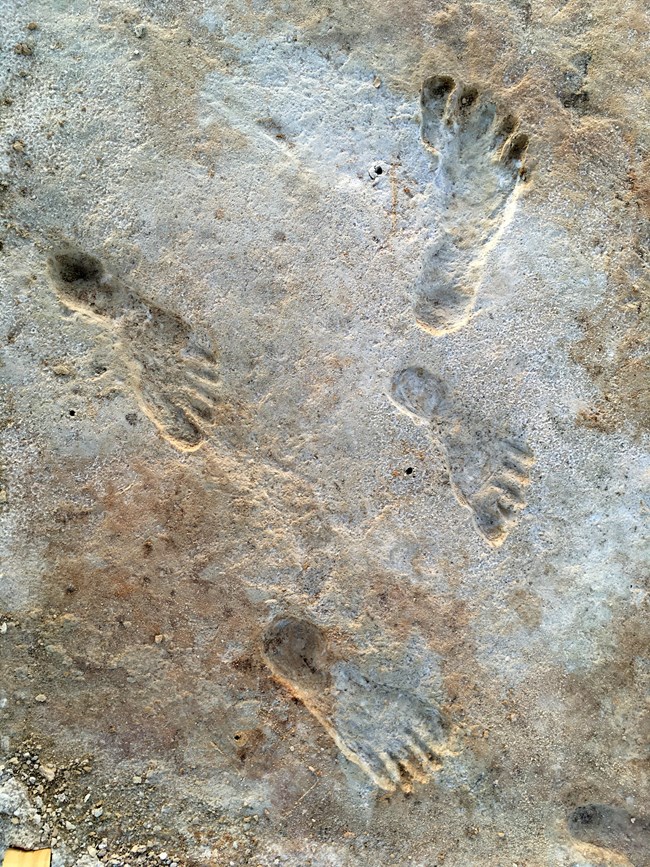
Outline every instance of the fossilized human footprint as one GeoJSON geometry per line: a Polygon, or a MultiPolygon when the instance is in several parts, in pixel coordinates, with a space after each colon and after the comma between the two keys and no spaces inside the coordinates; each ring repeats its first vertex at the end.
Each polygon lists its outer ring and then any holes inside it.
{"type": "Polygon", "coordinates": [[[456,330],[467,321],[472,311],[485,257],[512,216],[514,203],[524,172],[523,164],[529,138],[518,130],[518,120],[511,114],[498,118],[495,104],[481,98],[476,87],[457,85],[452,77],[437,74],[425,80],[421,92],[421,133],[424,144],[431,151],[435,166],[435,178],[441,200],[440,232],[425,251],[422,273],[415,290],[414,309],[417,322],[423,329],[437,335],[456,330]]]}
{"type": "Polygon", "coordinates": [[[107,273],[100,260],[68,245],[52,254],[48,262],[49,272],[60,301],[67,307],[108,330],[113,334],[130,383],[144,412],[168,441],[180,450],[193,450],[201,445],[215,420],[216,404],[217,363],[212,348],[200,345],[193,339],[189,325],[177,315],[150,302],[113,275],[107,273]]]}
{"type": "Polygon", "coordinates": [[[583,842],[624,854],[637,867],[650,867],[650,816],[636,816],[624,809],[605,805],[587,804],[578,807],[572,811],[568,818],[568,829],[572,836],[583,842]]]}
{"type": "Polygon", "coordinates": [[[525,489],[529,482],[530,469],[535,460],[525,446],[484,428],[477,429],[459,417],[447,398],[441,381],[424,367],[410,367],[400,371],[393,376],[390,387],[390,397],[399,410],[407,414],[420,424],[429,424],[432,435],[440,442],[445,454],[452,491],[460,504],[471,511],[476,528],[490,545],[496,547],[501,545],[516,522],[518,513],[526,504],[525,489]]]}
{"type": "Polygon", "coordinates": [[[363,770],[381,789],[410,791],[414,781],[425,783],[441,765],[443,756],[448,754],[448,728],[437,708],[423,702],[407,690],[396,689],[377,682],[368,677],[354,664],[337,658],[328,647],[324,633],[311,622],[293,617],[280,617],[273,621],[264,635],[263,652],[265,660],[275,678],[305,705],[332,738],[344,756],[363,770]]]}

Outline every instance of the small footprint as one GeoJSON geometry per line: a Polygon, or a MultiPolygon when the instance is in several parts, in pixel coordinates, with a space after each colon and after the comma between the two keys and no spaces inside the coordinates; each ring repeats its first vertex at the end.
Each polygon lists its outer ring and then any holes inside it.
{"type": "Polygon", "coordinates": [[[447,398],[441,380],[423,367],[409,367],[398,372],[392,378],[389,395],[396,407],[420,424],[428,424],[433,437],[438,440],[444,451],[452,491],[460,505],[470,510],[477,530],[492,547],[499,547],[518,520],[518,514],[526,505],[525,488],[529,484],[530,469],[534,462],[533,456],[526,447],[483,428],[472,429],[471,425],[460,418],[447,398]]]}
{"type": "Polygon", "coordinates": [[[650,816],[635,816],[624,809],[603,805],[589,804],[580,806],[573,810],[568,817],[568,829],[572,836],[582,842],[624,854],[636,867],[650,867],[650,816]]]}
{"type": "Polygon", "coordinates": [[[201,346],[193,339],[190,326],[178,316],[150,302],[107,271],[100,260],[68,245],[52,254],[48,261],[49,273],[59,299],[63,305],[106,329],[113,336],[141,408],[158,429],[163,437],[179,450],[188,451],[195,450],[204,442],[215,419],[217,401],[216,386],[218,379],[217,361],[212,349],[201,346]]]}
{"type": "Polygon", "coordinates": [[[498,119],[495,105],[481,98],[476,87],[457,85],[451,76],[437,75],[424,80],[421,92],[421,136],[435,163],[435,180],[441,196],[441,232],[426,250],[422,273],[415,290],[414,309],[417,325],[436,336],[456,330],[467,322],[471,314],[486,255],[497,242],[503,230],[512,217],[516,196],[525,173],[524,161],[529,139],[518,128],[518,120],[511,113],[498,119]]]}
{"type": "Polygon", "coordinates": [[[273,621],[266,631],[263,641],[263,658],[276,679],[291,693],[301,701],[328,733],[344,756],[363,770],[378,787],[386,791],[411,791],[414,782],[426,783],[441,766],[443,756],[449,754],[447,726],[436,708],[423,702],[407,691],[386,686],[369,678],[354,664],[337,658],[329,649],[323,632],[311,622],[291,617],[280,617],[273,621]]]}

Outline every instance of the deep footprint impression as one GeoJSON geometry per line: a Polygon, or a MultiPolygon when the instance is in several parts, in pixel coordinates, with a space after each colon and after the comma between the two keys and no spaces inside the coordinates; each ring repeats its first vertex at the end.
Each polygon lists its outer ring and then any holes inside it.
{"type": "Polygon", "coordinates": [[[113,334],[131,386],[143,411],[158,429],[163,437],[179,450],[194,450],[204,442],[215,419],[216,405],[217,362],[211,347],[200,346],[193,338],[190,326],[177,315],[150,302],[107,271],[99,259],[71,247],[66,247],[52,254],[48,261],[49,273],[60,301],[63,305],[108,330],[113,334]]]}
{"type": "Polygon", "coordinates": [[[426,250],[422,273],[415,290],[414,311],[418,325],[436,336],[456,330],[468,321],[475,303],[476,292],[486,256],[512,217],[515,203],[524,173],[524,161],[529,138],[518,130],[518,120],[511,114],[498,119],[495,104],[482,100],[476,87],[457,85],[452,77],[437,75],[424,80],[421,93],[421,134],[424,145],[432,152],[435,165],[435,180],[441,199],[440,232],[426,250]]]}
{"type": "Polygon", "coordinates": [[[623,854],[637,867],[650,867],[650,816],[634,816],[624,809],[605,805],[589,804],[580,806],[573,810],[568,818],[568,828],[571,835],[580,841],[623,854]]]}
{"type": "Polygon", "coordinates": [[[518,514],[526,505],[525,492],[534,458],[525,445],[481,427],[473,427],[457,415],[447,398],[441,381],[424,367],[409,367],[398,372],[392,378],[389,395],[396,407],[420,424],[428,424],[433,437],[438,440],[444,451],[452,491],[460,505],[471,511],[475,528],[492,547],[500,546],[518,520],[518,514]]]}
{"type": "Polygon", "coordinates": [[[410,693],[381,684],[367,677],[352,663],[338,659],[329,649],[323,632],[311,622],[293,617],[280,617],[273,621],[263,637],[263,658],[276,679],[292,694],[302,702],[332,738],[343,755],[366,773],[378,787],[389,792],[397,790],[410,791],[414,781],[426,783],[441,766],[443,756],[449,754],[447,729],[438,710],[410,693]]]}

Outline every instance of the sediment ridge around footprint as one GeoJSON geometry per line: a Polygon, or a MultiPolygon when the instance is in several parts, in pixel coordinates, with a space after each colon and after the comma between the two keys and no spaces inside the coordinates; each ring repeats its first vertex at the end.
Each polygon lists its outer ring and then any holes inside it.
{"type": "Polygon", "coordinates": [[[491,547],[500,547],[519,520],[519,514],[527,504],[526,489],[530,482],[530,471],[535,459],[526,445],[505,434],[473,427],[468,420],[460,417],[440,378],[422,366],[413,366],[398,371],[390,382],[389,397],[398,410],[406,414],[417,423],[426,425],[432,437],[440,443],[445,456],[451,488],[458,503],[471,512],[475,528],[491,547]]]}
{"type": "Polygon", "coordinates": [[[449,75],[434,75],[424,80],[421,91],[421,138],[431,157],[440,199],[440,231],[424,252],[422,271],[414,292],[414,315],[419,326],[435,336],[455,331],[467,322],[475,305],[477,287],[480,281],[487,253],[496,243],[513,214],[515,200],[525,174],[525,157],[529,141],[528,136],[519,130],[519,120],[512,114],[499,115],[495,104],[480,93],[476,86],[459,84],[449,75]]]}
{"type": "Polygon", "coordinates": [[[52,253],[48,261],[48,272],[59,300],[64,306],[111,333],[129,383],[145,415],[152,421],[163,437],[181,451],[193,450],[203,445],[217,419],[219,370],[216,355],[212,347],[202,345],[196,340],[188,323],[178,315],[157,305],[110,273],[100,259],[72,245],[63,245],[52,253]]]}
{"type": "Polygon", "coordinates": [[[356,664],[336,657],[329,647],[324,632],[308,620],[292,617],[278,617],[268,626],[263,639],[263,657],[273,676],[293,695],[300,700],[331,737],[343,755],[366,773],[376,786],[390,793],[398,789],[409,792],[415,782],[427,783],[441,766],[445,755],[449,754],[449,728],[437,707],[422,701],[407,690],[396,689],[377,682],[363,673],[356,664]]]}

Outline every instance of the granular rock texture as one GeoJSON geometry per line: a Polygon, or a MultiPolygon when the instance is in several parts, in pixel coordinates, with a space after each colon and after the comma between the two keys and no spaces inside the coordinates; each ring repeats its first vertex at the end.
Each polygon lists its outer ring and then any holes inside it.
{"type": "Polygon", "coordinates": [[[55,867],[235,865],[306,867],[647,867],[649,860],[647,479],[648,475],[648,14],[642,0],[497,0],[493,2],[267,0],[0,0],[0,258],[1,314],[0,848],[52,848],[55,867]]]}

